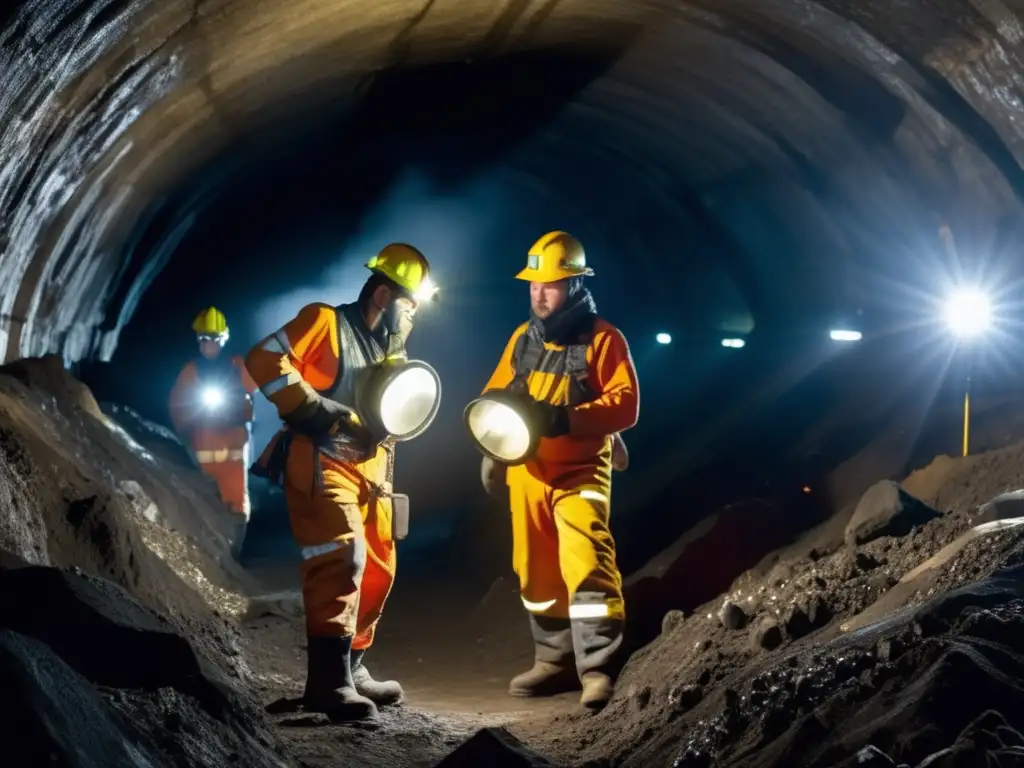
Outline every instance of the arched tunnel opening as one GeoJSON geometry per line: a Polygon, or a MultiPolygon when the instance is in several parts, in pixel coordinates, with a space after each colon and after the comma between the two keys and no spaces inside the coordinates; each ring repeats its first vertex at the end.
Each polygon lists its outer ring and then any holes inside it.
{"type": "MultiPolygon", "coordinates": [[[[504,2],[25,0],[0,13],[0,397],[0,677],[26,706],[0,723],[31,766],[48,753],[64,765],[417,765],[813,766],[921,764],[943,749],[974,760],[1012,752],[1024,682],[1012,651],[1020,616],[1020,460],[1024,451],[1020,293],[1024,182],[1020,105],[1022,10],[1009,2],[790,0],[508,0],[504,2]],[[407,352],[437,369],[444,394],[430,430],[396,449],[394,488],[411,497],[410,529],[366,667],[405,686],[403,705],[381,708],[370,726],[332,723],[300,701],[308,666],[323,645],[308,637],[309,571],[281,487],[250,476],[246,535],[171,423],[168,398],[181,370],[198,356],[193,318],[211,305],[224,313],[231,334],[222,354],[241,358],[310,305],[355,302],[372,257],[391,242],[411,243],[427,257],[440,296],[419,310],[407,352]],[[528,283],[515,279],[537,237],[563,229],[583,243],[596,312],[623,334],[639,386],[639,420],[623,433],[630,466],[613,473],[609,530],[627,615],[612,697],[596,714],[581,705],[582,671],[569,669],[572,690],[529,700],[509,696],[509,680],[542,656],[529,620],[530,568],[573,579],[570,512],[544,512],[554,550],[514,550],[509,499],[488,496],[462,411],[482,390],[516,327],[531,317],[528,283]],[[991,303],[992,320],[977,337],[958,335],[947,318],[950,295],[977,287],[991,303]],[[47,711],[80,723],[61,730],[47,711]],[[1000,745],[976,736],[1003,728],[1000,745]]],[[[256,390],[246,464],[283,428],[275,401],[256,390]]]]}

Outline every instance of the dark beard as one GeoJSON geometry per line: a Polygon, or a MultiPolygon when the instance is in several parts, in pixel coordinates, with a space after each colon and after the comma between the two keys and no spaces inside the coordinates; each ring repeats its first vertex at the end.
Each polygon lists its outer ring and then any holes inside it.
{"type": "Polygon", "coordinates": [[[543,341],[563,345],[573,344],[580,336],[591,328],[597,315],[596,304],[588,289],[581,285],[567,297],[566,302],[546,318],[542,319],[532,312],[528,331],[543,341]]]}

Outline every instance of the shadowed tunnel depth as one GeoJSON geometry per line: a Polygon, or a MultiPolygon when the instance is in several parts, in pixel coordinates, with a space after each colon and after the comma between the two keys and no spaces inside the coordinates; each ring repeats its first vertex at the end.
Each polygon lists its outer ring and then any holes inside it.
{"type": "MultiPolygon", "coordinates": [[[[924,300],[964,273],[1011,284],[1020,278],[1024,138],[1021,21],[1009,2],[845,0],[449,0],[36,1],[6,10],[0,45],[0,324],[5,360],[57,352],[68,365],[113,361],[110,394],[159,420],[172,376],[194,348],[187,324],[198,307],[213,303],[228,314],[237,351],[285,321],[307,300],[346,301],[361,281],[363,260],[390,239],[414,241],[428,256],[445,291],[412,341],[416,353],[435,362],[445,381],[445,404],[430,437],[408,447],[407,479],[426,508],[451,508],[450,489],[433,481],[438,445],[453,481],[475,482],[475,456],[461,436],[460,408],[482,385],[508,334],[526,313],[522,286],[512,279],[530,242],[546,229],[567,229],[582,239],[597,275],[592,284],[601,310],[625,331],[642,374],[644,410],[636,435],[643,464],[621,487],[646,505],[664,491],[665,462],[681,473],[698,465],[746,414],[788,391],[832,355],[818,336],[844,322],[881,335],[919,323],[924,300]],[[718,339],[738,333],[770,351],[739,356],[718,347],[718,339]],[[944,223],[956,234],[959,255],[950,254],[937,232],[944,223]],[[670,354],[653,343],[657,330],[674,335],[670,354]]],[[[865,348],[854,362],[902,359],[899,352],[865,348]]],[[[894,399],[916,397],[906,381],[889,392],[894,399]]],[[[884,422],[884,407],[871,404],[870,423],[884,422]]],[[[275,422],[266,412],[258,439],[267,438],[275,422]]],[[[876,363],[874,386],[892,375],[876,363]]]]}

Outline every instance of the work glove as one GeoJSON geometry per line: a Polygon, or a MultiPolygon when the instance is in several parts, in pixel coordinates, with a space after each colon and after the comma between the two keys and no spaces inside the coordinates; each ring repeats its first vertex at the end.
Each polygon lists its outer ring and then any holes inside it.
{"type": "Polygon", "coordinates": [[[288,426],[298,433],[317,440],[340,434],[346,434],[362,442],[372,443],[372,437],[368,429],[360,423],[352,410],[348,407],[317,394],[315,396],[288,415],[283,417],[288,426]]]}
{"type": "Polygon", "coordinates": [[[546,402],[531,399],[530,406],[534,423],[538,426],[540,436],[546,438],[554,438],[568,434],[570,430],[568,406],[556,406],[546,402]]]}
{"type": "Polygon", "coordinates": [[[489,457],[484,456],[481,465],[481,479],[483,487],[488,494],[499,499],[507,497],[507,484],[506,480],[507,466],[489,457]]]}

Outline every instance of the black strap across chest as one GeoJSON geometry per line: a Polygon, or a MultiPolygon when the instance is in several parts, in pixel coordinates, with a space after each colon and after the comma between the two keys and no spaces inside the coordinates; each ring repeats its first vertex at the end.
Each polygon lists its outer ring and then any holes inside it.
{"type": "Polygon", "coordinates": [[[568,405],[576,405],[596,399],[597,393],[589,381],[589,366],[587,360],[587,351],[592,341],[592,333],[589,329],[580,334],[576,342],[565,346],[563,350],[550,350],[545,347],[543,341],[528,328],[516,341],[512,358],[515,374],[509,389],[526,390],[528,376],[534,372],[548,373],[567,376],[570,380],[568,405]]]}

